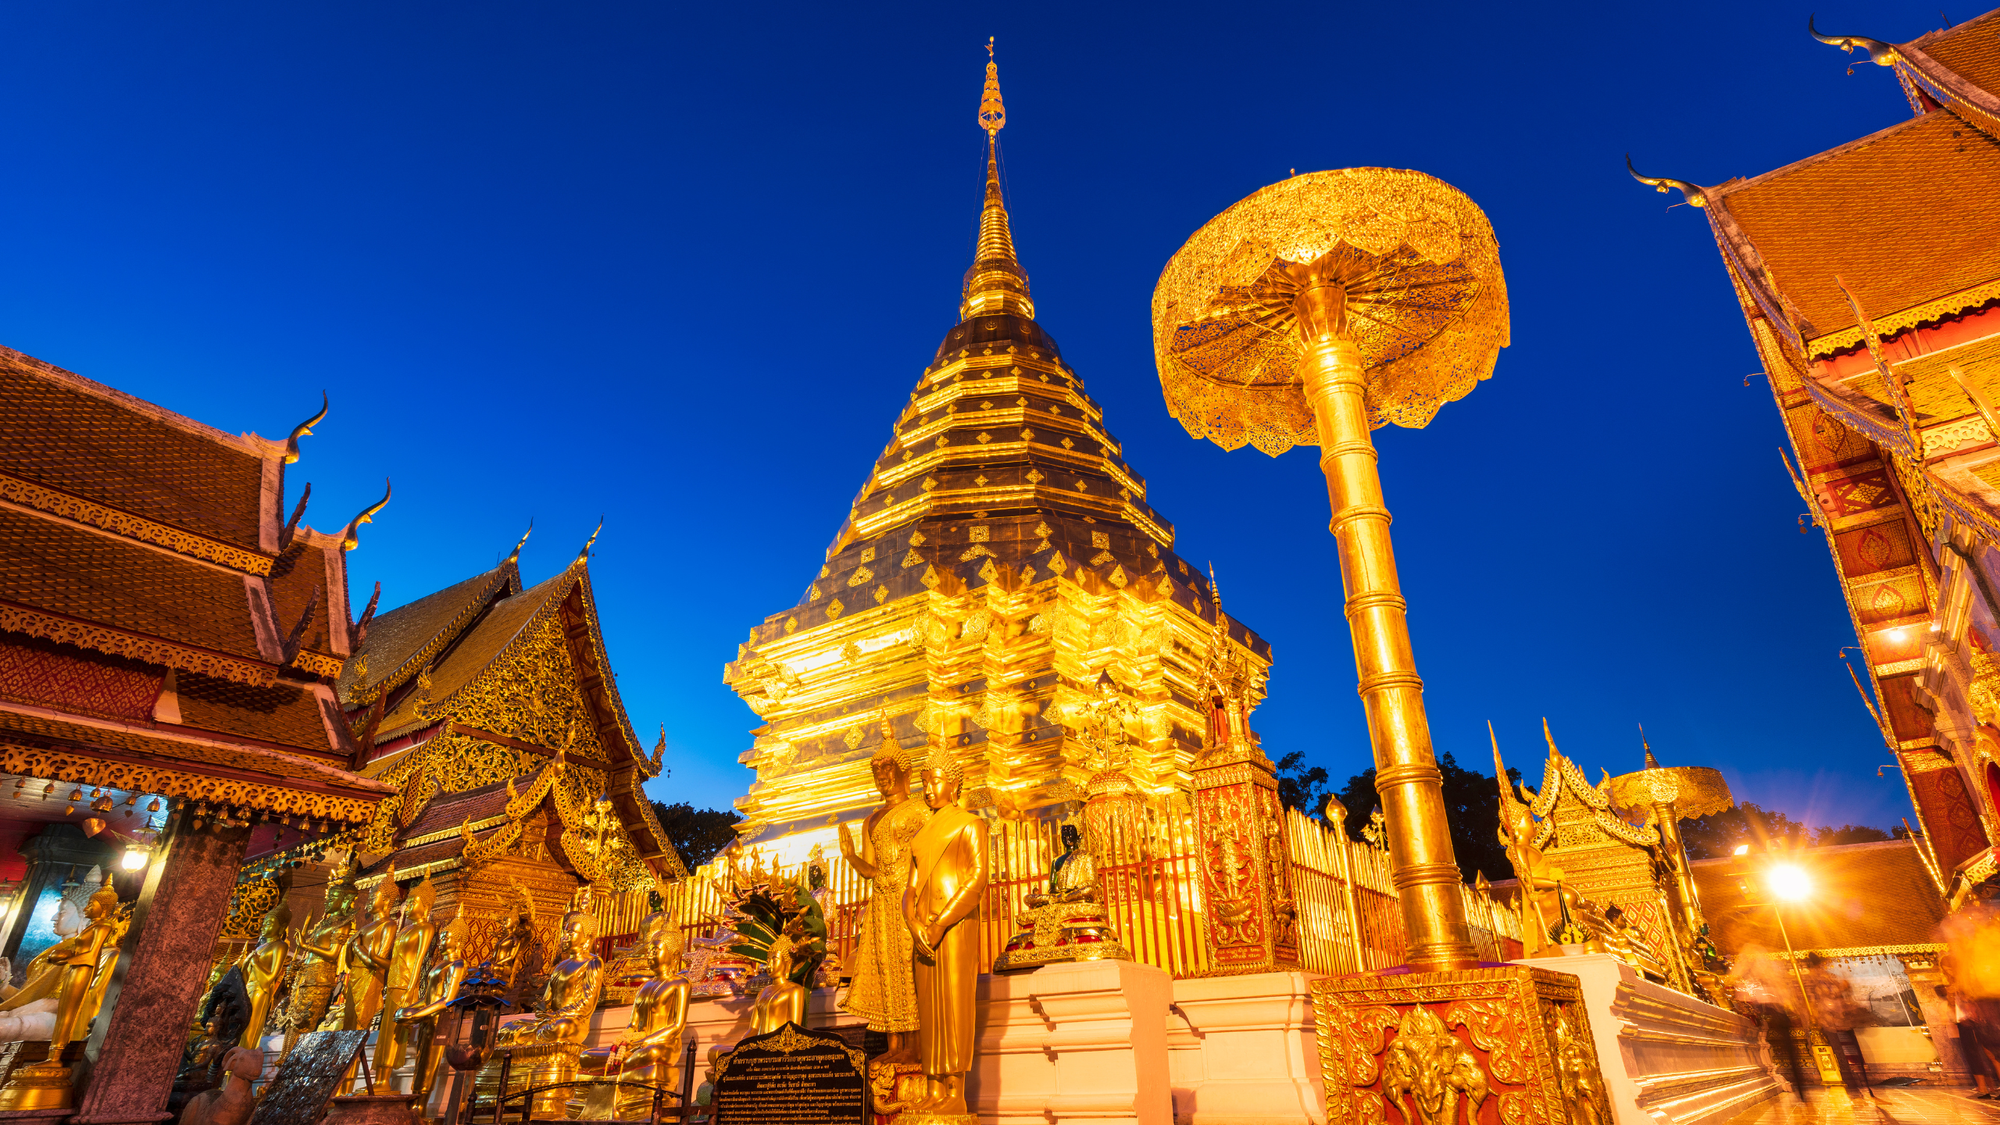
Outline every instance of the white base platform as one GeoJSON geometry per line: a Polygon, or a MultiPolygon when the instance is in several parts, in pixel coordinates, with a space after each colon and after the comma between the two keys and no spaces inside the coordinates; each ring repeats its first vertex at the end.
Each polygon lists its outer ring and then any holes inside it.
{"type": "Polygon", "coordinates": [[[1523,960],[1518,963],[1578,976],[1617,1125],[1715,1125],[1780,1092],[1780,1081],[1767,1063],[1756,1024],[1748,1018],[1642,979],[1634,969],[1606,953],[1523,960]]]}

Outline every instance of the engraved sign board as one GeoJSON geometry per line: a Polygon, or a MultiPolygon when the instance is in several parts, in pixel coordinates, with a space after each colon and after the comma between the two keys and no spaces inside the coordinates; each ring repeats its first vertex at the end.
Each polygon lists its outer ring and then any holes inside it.
{"type": "Polygon", "coordinates": [[[839,1035],[788,1024],[778,1031],[744,1039],[717,1067],[712,1102],[716,1125],[863,1125],[867,1109],[863,1053],[848,1046],[839,1035]]]}
{"type": "Polygon", "coordinates": [[[308,1032],[302,1035],[278,1072],[266,1086],[249,1125],[315,1125],[322,1117],[343,1073],[352,1062],[367,1036],[366,1030],[308,1032]]]}

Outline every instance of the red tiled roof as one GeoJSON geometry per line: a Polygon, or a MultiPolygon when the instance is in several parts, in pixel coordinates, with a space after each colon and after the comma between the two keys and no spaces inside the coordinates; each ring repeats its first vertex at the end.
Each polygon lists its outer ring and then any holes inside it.
{"type": "Polygon", "coordinates": [[[1974,308],[1996,297],[1992,287],[2000,272],[2000,143],[1949,112],[1934,112],[1898,124],[1870,136],[1750,180],[1709,190],[1711,204],[1723,208],[1760,258],[1764,271],[1750,282],[1777,291],[1796,313],[1796,329],[1815,354],[1857,344],[1856,321],[1835,279],[1844,280],[1883,335],[1974,308]]]}
{"type": "Polygon", "coordinates": [[[258,549],[264,460],[245,440],[227,435],[8,349],[0,347],[0,464],[9,474],[250,550],[258,549]]]}
{"type": "Polygon", "coordinates": [[[243,576],[54,519],[0,507],[0,600],[255,661],[265,659],[258,646],[243,576]]]}
{"type": "Polygon", "coordinates": [[[329,735],[319,699],[312,691],[283,681],[262,688],[185,671],[177,676],[178,699],[182,725],[269,742],[321,754],[341,753],[329,735]]]}

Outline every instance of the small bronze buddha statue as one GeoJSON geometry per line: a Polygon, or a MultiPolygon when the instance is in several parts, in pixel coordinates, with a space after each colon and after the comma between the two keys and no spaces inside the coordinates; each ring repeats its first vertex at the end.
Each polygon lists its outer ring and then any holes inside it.
{"type": "Polygon", "coordinates": [[[1066,823],[1060,830],[1064,852],[1051,863],[1048,891],[1030,893],[1026,900],[1028,908],[1017,915],[1016,924],[1022,928],[997,957],[993,968],[997,972],[1019,971],[1050,963],[1092,960],[1130,960],[1098,899],[1098,882],[1093,856],[1081,847],[1078,827],[1066,823]]]}

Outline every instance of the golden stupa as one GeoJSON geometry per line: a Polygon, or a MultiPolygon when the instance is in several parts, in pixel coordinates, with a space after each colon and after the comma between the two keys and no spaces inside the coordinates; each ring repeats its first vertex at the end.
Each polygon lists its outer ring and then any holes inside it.
{"type": "MultiPolygon", "coordinates": [[[[989,66],[979,123],[988,135],[987,169],[973,265],[964,276],[960,316],[920,374],[892,434],[800,600],[754,626],[724,678],[764,720],[743,760],[759,775],[739,806],[743,836],[795,861],[816,844],[833,851],[835,821],[858,819],[879,801],[867,763],[882,741],[881,715],[904,747],[955,754],[965,768],[968,805],[1012,816],[1080,799],[1097,766],[1064,715],[1097,698],[1104,675],[1132,703],[1126,775],[1151,796],[1184,792],[1208,722],[1197,688],[1218,611],[1208,581],[1174,550],[1174,528],[1148,504],[1146,482],[1124,462],[1099,406],[1035,317],[1028,276],[1017,256],[1001,188],[997,135],[1006,122],[995,67],[989,66]]],[[[1268,673],[1269,645],[1232,621],[1225,631],[1260,700],[1268,673]]]]}

